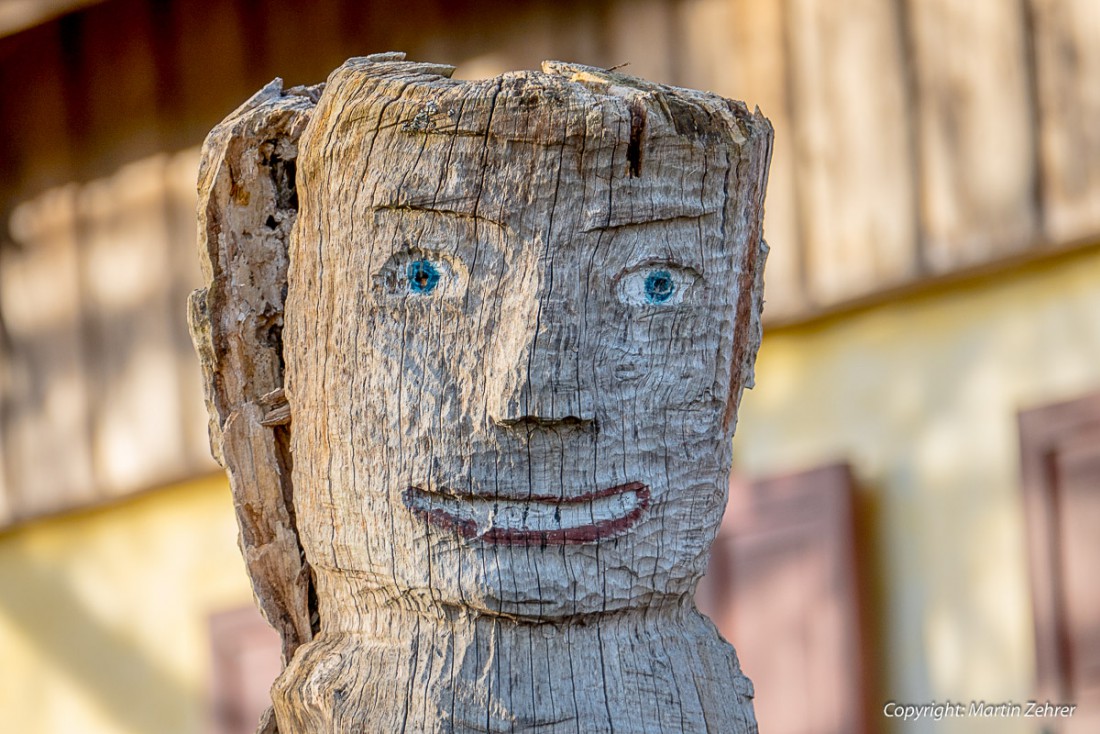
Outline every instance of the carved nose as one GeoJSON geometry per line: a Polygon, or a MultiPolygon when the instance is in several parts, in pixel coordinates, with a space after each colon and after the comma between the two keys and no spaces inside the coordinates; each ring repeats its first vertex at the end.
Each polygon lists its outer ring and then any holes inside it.
{"type": "Polygon", "coordinates": [[[501,425],[534,424],[590,424],[595,418],[591,391],[582,381],[580,371],[580,338],[579,317],[569,304],[544,304],[537,312],[501,325],[506,330],[498,342],[500,347],[490,368],[489,414],[493,421],[501,425]]]}

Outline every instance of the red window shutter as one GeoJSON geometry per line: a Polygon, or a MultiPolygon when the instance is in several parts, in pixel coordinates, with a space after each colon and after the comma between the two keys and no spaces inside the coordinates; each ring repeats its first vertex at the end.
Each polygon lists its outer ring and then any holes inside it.
{"type": "Polygon", "coordinates": [[[254,734],[263,712],[270,706],[270,687],[282,669],[280,640],[275,630],[268,625],[254,605],[212,616],[210,622],[213,662],[210,703],[210,734],[254,734]]]}
{"type": "Polygon", "coordinates": [[[761,731],[771,734],[859,734],[866,731],[866,696],[863,671],[863,637],[860,622],[853,520],[853,481],[847,465],[832,465],[805,472],[750,482],[733,481],[729,506],[712,553],[711,564],[696,596],[701,609],[713,619],[722,634],[736,646],[744,672],[755,682],[756,712],[761,731]]]}
{"type": "Polygon", "coordinates": [[[1024,412],[1020,415],[1022,477],[1028,530],[1032,594],[1035,620],[1038,697],[1058,702],[1075,703],[1079,706],[1073,717],[1062,721],[1047,720],[1050,731],[1071,734],[1100,731],[1100,573],[1096,570],[1100,559],[1100,394],[1024,412]]]}

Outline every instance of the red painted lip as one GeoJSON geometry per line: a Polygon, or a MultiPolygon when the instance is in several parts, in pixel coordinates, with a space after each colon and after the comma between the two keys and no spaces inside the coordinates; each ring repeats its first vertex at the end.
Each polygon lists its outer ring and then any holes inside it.
{"type": "Polygon", "coordinates": [[[403,503],[412,512],[432,525],[455,533],[464,539],[509,546],[540,546],[590,543],[621,534],[633,526],[650,506],[650,492],[648,486],[639,482],[631,482],[565,499],[546,495],[534,495],[521,499],[475,497],[444,489],[434,492],[415,486],[408,487],[402,494],[403,503]],[[588,516],[607,515],[595,521],[568,525],[568,519],[563,522],[563,511],[567,518],[583,513],[586,508],[588,516]],[[503,507],[510,523],[523,523],[518,527],[494,524],[495,512],[503,507]],[[557,525],[552,527],[526,527],[530,515],[544,524],[557,525]],[[489,510],[492,505],[488,520],[481,523],[474,517],[489,510]],[[545,517],[551,510],[554,520],[545,517]],[[517,521],[517,512],[523,517],[517,521]]]}

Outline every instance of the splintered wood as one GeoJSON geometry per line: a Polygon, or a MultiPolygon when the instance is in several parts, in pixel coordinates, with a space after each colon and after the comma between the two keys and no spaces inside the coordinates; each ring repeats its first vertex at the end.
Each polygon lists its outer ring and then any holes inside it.
{"type": "Polygon", "coordinates": [[[260,605],[283,636],[289,664],[272,689],[277,730],[285,734],[365,732],[755,732],[751,687],[732,648],[694,607],[693,594],[725,505],[736,411],[759,345],[764,257],[761,223],[772,130],[763,116],[715,95],[653,84],[609,71],[557,62],[483,81],[452,81],[449,66],[406,62],[400,53],[348,60],[321,88],[285,91],[272,84],[219,127],[207,142],[200,192],[208,287],[193,300],[195,331],[208,388],[214,447],[230,473],[248,567],[260,605]]]}

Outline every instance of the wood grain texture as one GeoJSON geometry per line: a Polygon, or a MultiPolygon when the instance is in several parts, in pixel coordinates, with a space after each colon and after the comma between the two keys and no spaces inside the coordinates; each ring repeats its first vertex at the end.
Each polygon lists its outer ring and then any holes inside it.
{"type": "Polygon", "coordinates": [[[301,556],[291,499],[288,421],[268,422],[268,415],[284,410],[282,346],[283,311],[286,283],[288,233],[296,217],[297,199],[294,183],[297,142],[319,91],[315,88],[286,90],[278,79],[263,89],[210,133],[204,145],[199,176],[199,231],[200,259],[207,286],[191,295],[190,326],[202,367],[210,425],[211,449],[228,473],[241,533],[241,548],[261,612],[282,636],[284,661],[313,636],[309,569],[301,556]]]}
{"type": "Polygon", "coordinates": [[[741,673],[733,650],[695,609],[692,597],[725,503],[735,411],[759,342],[763,259],[761,217],[772,128],[740,103],[587,67],[547,61],[542,72],[514,72],[478,83],[450,80],[450,67],[379,58],[353,59],[332,74],[299,142],[296,182],[300,208],[291,239],[284,349],[293,456],[293,494],[298,533],[317,584],[321,632],[298,650],[272,692],[281,732],[641,732],[754,731],[751,684],[741,673]]]}

